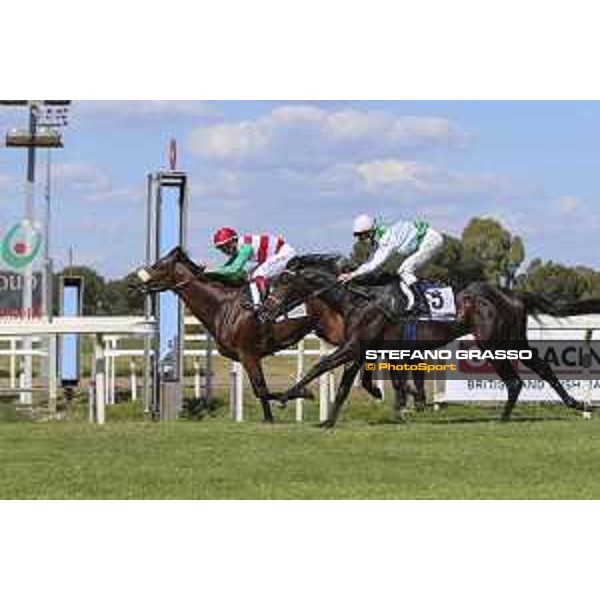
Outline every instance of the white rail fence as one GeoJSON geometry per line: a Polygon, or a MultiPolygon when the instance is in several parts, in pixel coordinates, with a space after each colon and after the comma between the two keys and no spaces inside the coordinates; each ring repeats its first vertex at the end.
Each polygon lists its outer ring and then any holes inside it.
{"type": "MultiPolygon", "coordinates": [[[[8,347],[0,348],[0,357],[8,357],[8,387],[0,388],[0,393],[20,394],[21,399],[37,389],[24,387],[22,360],[29,355],[42,361],[50,358],[47,350],[40,346],[44,337],[54,340],[54,353],[58,335],[70,333],[93,336],[94,345],[92,360],[90,414],[93,420],[102,423],[105,419],[105,406],[116,403],[118,363],[128,360],[129,399],[136,402],[140,397],[140,389],[144,375],[142,367],[145,349],[119,347],[122,341],[134,338],[140,339],[154,331],[155,323],[138,317],[64,317],[46,321],[26,321],[12,320],[0,321],[0,339],[8,343],[8,347]],[[22,347],[24,338],[32,341],[31,349],[22,347]]],[[[590,335],[597,340],[600,335],[600,314],[581,317],[557,318],[545,316],[528,321],[528,334],[531,339],[563,339],[577,340],[590,335]]],[[[300,379],[305,370],[307,357],[321,358],[332,350],[314,335],[309,335],[296,346],[279,352],[276,356],[296,358],[295,380],[300,379]],[[318,341],[318,347],[307,347],[307,343],[318,341]]],[[[186,346],[183,357],[193,358],[192,377],[186,377],[186,384],[193,387],[195,397],[201,397],[205,384],[201,361],[207,357],[207,349],[188,347],[192,343],[206,344],[208,337],[204,334],[189,334],[185,336],[186,346]]],[[[473,391],[468,389],[461,382],[449,381],[445,383],[436,382],[434,403],[486,400],[480,389],[473,391]]],[[[238,422],[244,419],[244,374],[240,364],[233,362],[229,369],[229,396],[231,417],[238,422]]],[[[326,418],[335,393],[335,381],[332,372],[320,377],[319,392],[319,417],[326,418]]],[[[56,406],[57,389],[56,370],[51,368],[48,386],[49,404],[56,406]]],[[[305,415],[305,407],[301,398],[295,401],[295,420],[302,421],[305,415]]],[[[596,402],[600,401],[600,385],[586,392],[596,402]]],[[[522,393],[522,400],[539,401],[539,395],[529,398],[527,388],[522,393]]],[[[497,394],[489,392],[489,400],[495,399],[497,394]]],[[[211,356],[220,356],[217,350],[211,350],[211,356]]],[[[188,324],[197,325],[195,319],[188,324]]]]}
{"type": "MultiPolygon", "coordinates": [[[[139,330],[114,334],[101,332],[112,330],[104,318],[95,319],[81,317],[87,325],[74,328],[78,333],[90,333],[93,328],[96,336],[92,361],[90,395],[90,420],[105,422],[105,405],[115,405],[117,398],[117,384],[120,362],[128,360],[128,389],[130,401],[139,401],[140,389],[143,384],[143,364],[146,351],[142,348],[120,348],[121,343],[132,339],[133,334],[139,335],[139,330]],[[95,330],[92,321],[97,323],[95,330]]],[[[8,348],[0,348],[0,357],[5,356],[9,358],[8,373],[8,387],[0,387],[0,393],[19,394],[21,404],[29,391],[38,391],[34,388],[25,388],[23,382],[23,358],[28,355],[46,361],[49,357],[48,351],[41,348],[42,336],[4,335],[8,323],[2,322],[0,326],[0,339],[8,343],[8,348]],[[23,349],[23,340],[28,338],[32,341],[31,349],[23,349]]],[[[205,348],[189,348],[192,343],[206,344],[209,337],[205,334],[190,334],[185,336],[184,358],[192,358],[192,377],[185,378],[185,383],[193,388],[194,398],[200,398],[205,388],[207,373],[203,371],[203,361],[208,356],[205,348]]],[[[311,333],[295,347],[280,351],[276,356],[296,359],[296,381],[302,377],[307,357],[321,358],[333,349],[311,333]],[[308,348],[306,343],[318,341],[318,348],[308,348]]],[[[245,375],[240,363],[230,360],[229,375],[230,379],[229,396],[231,418],[236,421],[242,421],[244,417],[244,399],[245,375]]],[[[319,390],[319,415],[325,419],[335,394],[335,380],[333,372],[320,377],[319,390]]],[[[65,323],[55,319],[51,328],[48,324],[44,332],[51,330],[54,335],[73,332],[65,323]]],[[[295,420],[302,421],[305,415],[303,399],[296,399],[295,404],[295,420]]],[[[48,390],[51,402],[56,402],[57,384],[55,379],[49,383],[48,390]]],[[[13,321],[8,329],[12,333],[20,327],[13,321]]],[[[212,349],[211,356],[220,357],[219,351],[212,349]]],[[[23,331],[27,331],[26,323],[19,323],[23,331]]],[[[42,330],[42,326],[37,322],[35,329],[42,330]]]]}

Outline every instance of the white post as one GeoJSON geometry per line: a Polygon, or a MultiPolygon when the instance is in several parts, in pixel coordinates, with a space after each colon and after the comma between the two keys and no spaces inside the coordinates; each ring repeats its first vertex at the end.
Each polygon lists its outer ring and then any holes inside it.
{"type": "Polygon", "coordinates": [[[329,400],[330,404],[334,402],[335,396],[335,376],[333,371],[331,371],[327,373],[329,388],[329,400]]]}
{"type": "Polygon", "coordinates": [[[201,369],[200,362],[199,358],[195,358],[193,363],[194,371],[194,395],[195,399],[199,399],[201,396],[201,375],[200,377],[201,369]]]}
{"type": "Polygon", "coordinates": [[[231,367],[230,374],[231,378],[230,389],[230,411],[232,420],[239,422],[243,422],[243,376],[241,364],[237,361],[233,361],[231,367]]]}
{"type": "MultiPolygon", "coordinates": [[[[298,344],[297,349],[296,379],[296,383],[302,378],[304,369],[304,358],[305,342],[303,338],[298,344]]],[[[303,398],[297,398],[296,401],[295,420],[298,422],[302,422],[303,418],[303,398]]]]}
{"type": "Polygon", "coordinates": [[[10,388],[13,389],[16,387],[16,358],[15,354],[17,346],[16,345],[16,341],[13,337],[10,340],[10,388]]]}
{"type": "Polygon", "coordinates": [[[588,387],[587,387],[584,399],[584,410],[582,414],[583,418],[588,420],[592,418],[592,383],[590,375],[591,363],[591,343],[593,336],[593,329],[587,329],[585,336],[585,346],[586,350],[585,357],[585,370],[587,377],[587,381],[588,387]]]}
{"type": "Polygon", "coordinates": [[[105,366],[105,379],[104,384],[106,392],[106,403],[110,404],[111,399],[110,390],[110,376],[111,358],[108,352],[109,348],[109,339],[104,338],[103,342],[104,346],[105,366]]]}
{"type": "MultiPolygon", "coordinates": [[[[329,418],[330,395],[330,384],[327,372],[326,374],[320,376],[319,379],[320,392],[319,397],[319,417],[320,421],[324,421],[329,418]]],[[[320,358],[321,358],[329,353],[329,345],[321,339],[320,346],[320,358]]]]}
{"type": "Polygon", "coordinates": [[[49,411],[52,416],[56,416],[57,406],[58,386],[57,377],[57,335],[52,335],[48,337],[48,354],[47,358],[48,372],[49,400],[49,411]]]}
{"type": "Polygon", "coordinates": [[[136,403],[138,398],[137,393],[137,380],[136,363],[135,358],[132,357],[130,360],[130,379],[131,401],[136,403]]]}
{"type": "Polygon", "coordinates": [[[94,395],[96,410],[95,409],[96,422],[100,424],[105,424],[106,385],[106,359],[104,351],[103,339],[101,334],[96,334],[94,338],[95,376],[95,388],[94,395]]]}
{"type": "Polygon", "coordinates": [[[381,394],[381,398],[376,401],[380,402],[384,402],[385,400],[385,380],[381,378],[377,378],[379,379],[374,379],[374,383],[376,387],[380,390],[381,394]]]}
{"type": "MultiPolygon", "coordinates": [[[[29,399],[30,399],[30,395],[22,391],[26,386],[26,370],[25,355],[20,357],[19,382],[19,387],[21,390],[19,394],[19,400],[20,404],[27,404],[29,399]]],[[[25,349],[24,344],[20,348],[25,349]]]]}
{"type": "MultiPolygon", "coordinates": [[[[116,395],[115,391],[116,385],[116,356],[113,354],[111,354],[110,359],[110,404],[115,404],[115,399],[116,395]]],[[[113,338],[110,342],[110,346],[113,350],[117,348],[117,340],[113,338]]]]}
{"type": "Polygon", "coordinates": [[[95,421],[95,409],[96,405],[95,394],[95,384],[90,381],[88,388],[88,419],[91,424],[95,421]]]}
{"type": "Polygon", "coordinates": [[[111,405],[115,404],[115,392],[116,380],[115,376],[116,366],[116,356],[110,352],[116,348],[116,338],[107,338],[105,342],[106,370],[106,378],[107,404],[111,405]]]}

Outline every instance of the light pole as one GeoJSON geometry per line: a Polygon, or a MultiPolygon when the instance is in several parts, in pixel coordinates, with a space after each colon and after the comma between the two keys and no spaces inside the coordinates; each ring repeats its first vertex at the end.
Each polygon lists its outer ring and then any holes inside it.
{"type": "MultiPolygon", "coordinates": [[[[24,220],[23,224],[25,239],[28,246],[31,242],[34,224],[35,172],[36,147],[55,148],[63,146],[60,134],[55,130],[50,128],[53,112],[60,110],[66,111],[71,101],[59,100],[33,101],[23,100],[0,100],[0,106],[27,106],[29,110],[29,121],[27,130],[13,130],[6,135],[6,147],[27,148],[27,163],[25,193],[24,220]],[[44,130],[37,127],[44,124],[44,130]]],[[[31,339],[27,337],[23,343],[24,354],[23,361],[23,391],[20,396],[21,402],[25,404],[31,404],[32,370],[31,339]]],[[[25,318],[33,318],[33,261],[29,261],[25,267],[23,275],[22,298],[22,313],[25,318]]],[[[45,315],[52,303],[48,299],[49,279],[51,282],[48,240],[45,236],[45,244],[42,298],[45,315]]],[[[49,205],[46,208],[46,237],[49,233],[49,205]]],[[[46,200],[49,204],[49,195],[46,200]]],[[[67,124],[62,122],[57,125],[67,124]]]]}

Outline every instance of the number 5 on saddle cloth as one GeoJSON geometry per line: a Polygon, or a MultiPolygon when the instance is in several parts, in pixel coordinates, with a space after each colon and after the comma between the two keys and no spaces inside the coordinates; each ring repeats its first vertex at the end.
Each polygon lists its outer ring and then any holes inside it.
{"type": "Polygon", "coordinates": [[[450,286],[432,282],[424,281],[418,282],[416,286],[419,297],[411,311],[406,312],[407,300],[397,281],[380,286],[377,296],[377,303],[382,311],[392,320],[396,320],[408,318],[414,320],[426,321],[430,320],[441,321],[455,320],[456,316],[456,307],[454,293],[450,286]]]}
{"type": "Polygon", "coordinates": [[[429,315],[419,315],[420,320],[428,319],[435,320],[454,320],[456,317],[456,309],[454,293],[451,287],[429,282],[420,282],[418,285],[419,289],[428,306],[429,311],[429,315]]]}

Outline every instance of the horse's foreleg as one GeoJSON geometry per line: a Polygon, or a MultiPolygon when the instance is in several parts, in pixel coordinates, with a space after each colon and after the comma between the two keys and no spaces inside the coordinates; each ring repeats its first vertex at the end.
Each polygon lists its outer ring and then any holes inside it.
{"type": "Polygon", "coordinates": [[[337,390],[334,402],[330,409],[328,418],[320,424],[321,427],[330,428],[334,427],[338,419],[340,411],[349,394],[355,378],[360,367],[360,361],[353,361],[353,362],[346,364],[343,373],[340,383],[337,390]]]}
{"type": "Polygon", "coordinates": [[[284,404],[301,393],[308,384],[323,374],[340,366],[350,361],[356,359],[353,343],[347,343],[337,349],[331,354],[322,358],[319,362],[310,369],[309,372],[287,391],[283,393],[279,399],[282,404],[284,404]]]}
{"type": "Polygon", "coordinates": [[[363,370],[361,378],[361,384],[364,389],[373,397],[378,400],[382,400],[382,392],[378,387],[374,385],[373,380],[373,371],[367,370],[363,370]]]}
{"type": "Polygon", "coordinates": [[[270,396],[260,360],[255,355],[245,354],[240,356],[240,360],[248,376],[252,386],[254,394],[260,401],[263,412],[263,422],[273,422],[273,416],[269,400],[270,396]]]}

